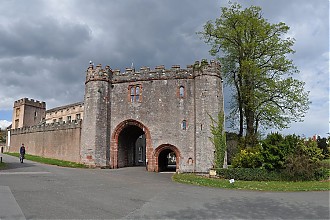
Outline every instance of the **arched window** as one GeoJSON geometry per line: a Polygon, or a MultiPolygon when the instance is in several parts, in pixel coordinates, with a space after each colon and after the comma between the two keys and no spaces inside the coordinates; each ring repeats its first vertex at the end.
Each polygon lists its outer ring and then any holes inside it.
{"type": "Polygon", "coordinates": [[[135,88],[133,85],[130,89],[130,94],[131,100],[130,98],[131,102],[134,102],[135,92],[135,88]]]}
{"type": "Polygon", "coordinates": [[[185,94],[185,90],[184,86],[180,86],[179,89],[179,97],[182,98],[183,98],[185,94]]]}
{"type": "Polygon", "coordinates": [[[136,86],[135,93],[135,100],[137,103],[140,99],[140,87],[138,86],[136,86]]]}
{"type": "Polygon", "coordinates": [[[182,122],[181,128],[182,126],[182,130],[186,130],[187,128],[187,122],[188,121],[184,120],[182,122]]]}
{"type": "Polygon", "coordinates": [[[129,85],[129,90],[130,102],[134,103],[135,102],[140,102],[141,100],[141,85],[131,85],[130,87],[129,85]]]}

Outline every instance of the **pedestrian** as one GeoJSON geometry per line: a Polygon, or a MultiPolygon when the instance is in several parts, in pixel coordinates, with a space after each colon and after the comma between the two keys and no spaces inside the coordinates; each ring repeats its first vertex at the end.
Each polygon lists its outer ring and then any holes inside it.
{"type": "Polygon", "coordinates": [[[25,158],[25,147],[23,142],[22,145],[20,148],[20,162],[23,163],[23,159],[25,158]]]}

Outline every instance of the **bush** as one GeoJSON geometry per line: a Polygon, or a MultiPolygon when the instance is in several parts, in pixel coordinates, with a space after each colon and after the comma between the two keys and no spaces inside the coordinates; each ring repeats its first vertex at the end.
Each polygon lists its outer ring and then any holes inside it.
{"type": "Polygon", "coordinates": [[[228,169],[216,169],[217,173],[217,176],[227,179],[233,179],[249,181],[278,181],[283,179],[282,176],[282,172],[272,171],[271,172],[263,168],[230,168],[228,169]]]}
{"type": "Polygon", "coordinates": [[[267,169],[268,170],[279,170],[284,168],[285,166],[286,157],[293,152],[295,147],[300,139],[298,137],[294,135],[285,137],[278,133],[272,133],[268,135],[266,139],[262,141],[262,144],[261,153],[263,157],[263,167],[267,169]]]}
{"type": "Polygon", "coordinates": [[[319,149],[314,149],[318,147],[309,147],[303,144],[299,144],[300,148],[297,147],[295,153],[288,156],[286,160],[284,173],[287,179],[293,181],[301,181],[316,180],[327,179],[329,175],[326,168],[322,168],[321,162],[320,162],[319,158],[322,157],[321,150],[319,149]]]}
{"type": "Polygon", "coordinates": [[[259,147],[254,147],[256,148],[249,148],[241,150],[240,151],[233,159],[231,164],[232,164],[233,167],[240,168],[254,168],[261,167],[263,160],[262,156],[260,152],[259,147]]]}

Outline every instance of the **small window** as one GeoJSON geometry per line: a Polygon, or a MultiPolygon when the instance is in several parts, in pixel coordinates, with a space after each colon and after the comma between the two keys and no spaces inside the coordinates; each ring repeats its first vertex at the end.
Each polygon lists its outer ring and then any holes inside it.
{"type": "Polygon", "coordinates": [[[16,119],[15,122],[15,129],[19,127],[19,119],[16,119]]]}
{"type": "Polygon", "coordinates": [[[141,100],[141,85],[133,85],[129,87],[130,102],[134,103],[135,102],[140,102],[141,100]]]}
{"type": "Polygon", "coordinates": [[[37,117],[37,111],[35,111],[34,116],[35,117],[37,117]]]}
{"type": "Polygon", "coordinates": [[[56,123],[56,119],[53,119],[53,123],[56,123]]]}
{"type": "Polygon", "coordinates": [[[80,114],[76,114],[76,120],[80,120],[81,116],[80,114]]]}
{"type": "Polygon", "coordinates": [[[67,116],[67,122],[71,122],[71,116],[67,116]]]}
{"type": "Polygon", "coordinates": [[[187,128],[187,121],[185,120],[182,121],[182,127],[181,125],[182,129],[182,130],[186,130],[187,128]]]}
{"type": "Polygon", "coordinates": [[[185,94],[185,90],[184,86],[180,86],[179,89],[179,96],[180,98],[184,98],[185,94]]]}
{"type": "Polygon", "coordinates": [[[19,117],[20,113],[20,108],[16,108],[16,117],[19,117]]]}

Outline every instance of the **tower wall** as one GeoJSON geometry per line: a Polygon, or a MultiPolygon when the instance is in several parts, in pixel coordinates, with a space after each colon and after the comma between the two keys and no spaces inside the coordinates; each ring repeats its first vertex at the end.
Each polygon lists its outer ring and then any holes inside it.
{"type": "Polygon", "coordinates": [[[36,125],[45,119],[46,106],[45,102],[36,101],[32,99],[24,98],[14,102],[12,121],[13,125],[13,128],[19,128],[36,125]]]}
{"type": "Polygon", "coordinates": [[[109,166],[110,154],[110,134],[109,129],[110,123],[110,92],[111,88],[110,80],[112,76],[112,72],[109,66],[106,66],[103,70],[101,65],[97,65],[95,69],[93,65],[90,65],[86,73],[85,93],[84,102],[84,117],[82,126],[81,147],[81,162],[93,167],[104,167],[109,166]]]}
{"type": "Polygon", "coordinates": [[[203,65],[203,61],[201,64],[195,63],[196,68],[195,73],[195,172],[207,172],[209,168],[212,168],[214,161],[214,154],[215,148],[213,144],[210,139],[212,137],[211,130],[211,126],[212,122],[211,117],[216,121],[218,117],[218,114],[223,108],[222,80],[220,74],[220,65],[214,61],[209,64],[203,65]]]}

